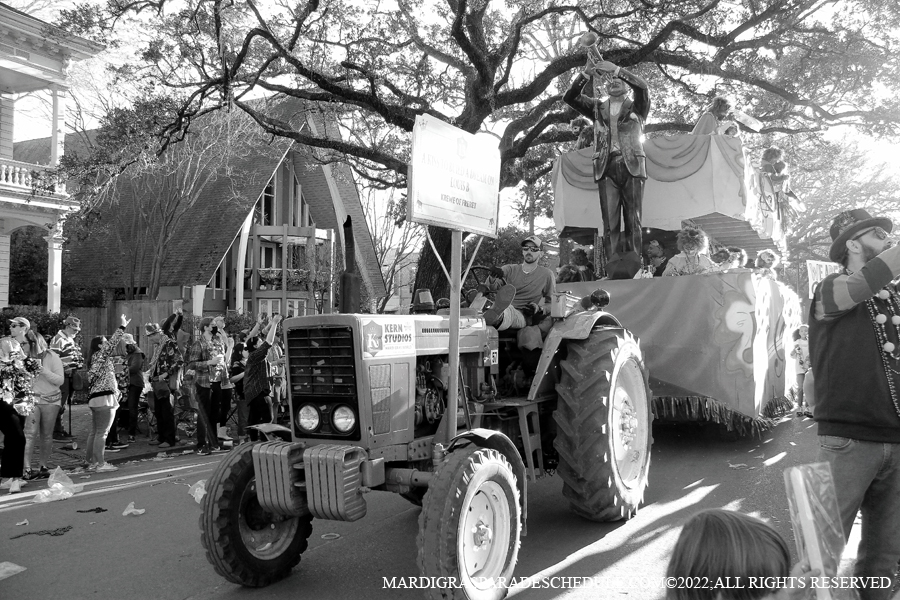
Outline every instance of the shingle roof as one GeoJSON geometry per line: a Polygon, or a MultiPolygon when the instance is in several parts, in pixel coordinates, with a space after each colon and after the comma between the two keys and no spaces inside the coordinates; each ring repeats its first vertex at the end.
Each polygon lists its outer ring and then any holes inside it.
{"type": "MultiPolygon", "coordinates": [[[[198,201],[185,214],[167,251],[160,282],[161,286],[179,286],[207,284],[221,260],[239,232],[243,222],[292,145],[291,140],[270,136],[257,129],[242,142],[253,146],[256,151],[234,159],[231,165],[237,175],[229,178],[220,177],[204,188],[198,201]]],[[[124,180],[118,187],[119,197],[118,203],[103,210],[100,220],[85,237],[66,231],[69,268],[66,275],[71,282],[82,285],[105,287],[146,286],[150,280],[151,262],[140,252],[129,254],[129,250],[135,248],[135,240],[121,239],[120,231],[132,229],[116,225],[136,218],[134,187],[124,180]],[[135,281],[125,281],[129,260],[135,260],[135,281]]],[[[297,170],[314,220],[319,228],[340,228],[333,203],[339,203],[338,211],[352,215],[357,249],[357,264],[376,296],[384,294],[384,284],[355,184],[345,175],[334,179],[340,198],[333,198],[321,166],[296,165],[312,159],[298,158],[301,153],[289,152],[297,170]]],[[[306,106],[296,99],[279,99],[264,101],[266,111],[299,126],[307,116],[306,106]]],[[[37,164],[49,161],[49,138],[15,143],[15,159],[37,164]]],[[[66,153],[87,151],[88,146],[84,139],[69,134],[66,138],[66,153]]],[[[150,233],[159,233],[155,227],[150,233]]]]}

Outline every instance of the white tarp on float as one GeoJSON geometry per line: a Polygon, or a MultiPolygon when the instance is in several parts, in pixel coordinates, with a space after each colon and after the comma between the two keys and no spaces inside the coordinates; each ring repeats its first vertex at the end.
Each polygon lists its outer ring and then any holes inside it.
{"type": "MultiPolygon", "coordinates": [[[[680,230],[682,221],[716,213],[750,223],[761,237],[778,240],[782,235],[781,230],[760,205],[758,176],[753,168],[745,169],[745,157],[740,139],[726,136],[681,134],[647,139],[644,145],[647,158],[648,179],[645,185],[642,226],[670,230],[680,230]]],[[[554,218],[558,231],[565,233],[602,229],[597,187],[593,180],[591,162],[592,148],[561,154],[554,166],[552,179],[555,197],[554,218]]]]}

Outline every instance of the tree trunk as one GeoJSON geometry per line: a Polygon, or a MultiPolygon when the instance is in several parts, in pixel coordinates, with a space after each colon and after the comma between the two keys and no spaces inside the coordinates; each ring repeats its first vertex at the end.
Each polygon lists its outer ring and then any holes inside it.
{"type": "MultiPolygon", "coordinates": [[[[415,290],[426,288],[430,290],[435,301],[441,298],[449,298],[449,282],[432,250],[431,246],[426,240],[419,258],[414,286],[415,290]]],[[[429,226],[428,231],[443,262],[449,273],[451,244],[451,230],[444,228],[429,226]]]]}

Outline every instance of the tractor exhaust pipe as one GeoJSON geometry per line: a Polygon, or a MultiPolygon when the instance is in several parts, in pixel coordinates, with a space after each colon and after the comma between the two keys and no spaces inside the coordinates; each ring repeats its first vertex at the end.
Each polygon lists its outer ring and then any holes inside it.
{"type": "Polygon", "coordinates": [[[344,314],[355,313],[360,310],[361,295],[360,290],[360,277],[356,271],[357,267],[355,248],[355,242],[350,215],[343,224],[345,248],[345,269],[341,276],[340,285],[340,295],[339,312],[344,314]]]}

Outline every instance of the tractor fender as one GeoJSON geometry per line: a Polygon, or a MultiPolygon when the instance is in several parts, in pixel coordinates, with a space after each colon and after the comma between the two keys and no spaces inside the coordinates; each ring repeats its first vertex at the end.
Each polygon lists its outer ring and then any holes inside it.
{"type": "Polygon", "coordinates": [[[576,313],[555,324],[548,334],[543,343],[543,350],[528,395],[528,400],[535,400],[547,377],[560,345],[563,340],[570,339],[577,340],[586,339],[590,333],[595,327],[604,325],[616,327],[622,327],[621,323],[612,314],[602,311],[590,310],[576,313]]]}
{"type": "Polygon", "coordinates": [[[522,536],[526,535],[527,511],[527,480],[525,466],[519,451],[510,439],[501,432],[484,428],[475,428],[461,433],[454,437],[447,448],[449,454],[458,443],[465,440],[472,443],[481,448],[488,448],[498,451],[506,457],[513,469],[519,490],[522,514],[522,536]]]}

